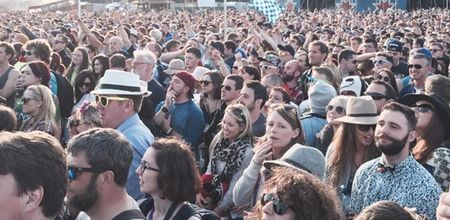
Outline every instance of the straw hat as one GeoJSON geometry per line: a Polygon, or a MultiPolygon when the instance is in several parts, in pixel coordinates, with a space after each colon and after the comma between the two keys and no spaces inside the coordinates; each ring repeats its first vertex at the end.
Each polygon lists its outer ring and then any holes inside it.
{"type": "Polygon", "coordinates": [[[350,97],[347,102],[346,109],[346,116],[336,119],[338,121],[353,124],[372,125],[377,123],[378,118],[376,105],[370,96],[362,96],[360,97],[350,97]]]}

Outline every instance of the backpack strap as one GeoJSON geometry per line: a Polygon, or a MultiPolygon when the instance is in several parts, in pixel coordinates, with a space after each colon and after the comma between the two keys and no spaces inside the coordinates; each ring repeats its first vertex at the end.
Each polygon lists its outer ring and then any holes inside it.
{"type": "Polygon", "coordinates": [[[142,214],[140,210],[136,209],[130,209],[132,210],[127,210],[114,217],[112,220],[128,220],[132,219],[141,220],[145,220],[145,216],[142,214]]]}
{"type": "Polygon", "coordinates": [[[173,202],[165,215],[164,220],[169,220],[173,214],[178,205],[177,201],[176,203],[175,201],[174,204],[173,202]]]}
{"type": "Polygon", "coordinates": [[[175,219],[188,219],[192,216],[196,215],[197,213],[197,211],[192,207],[188,204],[185,203],[180,209],[177,213],[176,217],[178,217],[175,219]]]}

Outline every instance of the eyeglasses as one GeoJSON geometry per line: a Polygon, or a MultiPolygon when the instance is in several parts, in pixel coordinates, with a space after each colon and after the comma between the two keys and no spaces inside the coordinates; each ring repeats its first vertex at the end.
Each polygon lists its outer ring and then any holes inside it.
{"type": "Polygon", "coordinates": [[[281,199],[277,198],[272,194],[264,193],[262,196],[261,201],[260,201],[263,206],[272,201],[273,203],[273,208],[274,212],[278,215],[284,215],[287,210],[288,210],[289,206],[284,203],[281,199]]]}
{"type": "Polygon", "coordinates": [[[27,104],[30,100],[33,100],[33,98],[29,98],[23,97],[22,100],[23,104],[27,104]]]}
{"type": "Polygon", "coordinates": [[[82,83],[81,84],[80,82],[79,87],[86,87],[91,88],[92,87],[92,83],[88,83],[84,82],[82,83]]]}
{"type": "Polygon", "coordinates": [[[262,64],[259,65],[260,69],[266,69],[264,70],[273,69],[277,69],[278,67],[268,65],[262,64]]]}
{"type": "Polygon", "coordinates": [[[388,83],[390,83],[390,77],[386,76],[379,75],[376,77],[378,80],[382,80],[388,83]]]}
{"type": "Polygon", "coordinates": [[[439,49],[430,49],[431,52],[438,52],[442,50],[439,49]]]}
{"type": "Polygon", "coordinates": [[[391,63],[388,61],[383,59],[379,59],[377,60],[373,60],[373,64],[375,65],[379,64],[377,65],[386,64],[391,63]]]}
{"type": "Polygon", "coordinates": [[[410,69],[414,67],[415,69],[419,69],[423,68],[423,66],[419,64],[409,64],[408,67],[410,69]]]}
{"type": "Polygon", "coordinates": [[[98,103],[104,108],[106,108],[111,100],[120,101],[125,101],[130,99],[128,98],[120,97],[116,97],[100,96],[96,96],[96,101],[97,105],[98,103]]]}
{"type": "Polygon", "coordinates": [[[351,63],[353,64],[355,64],[359,61],[355,60],[352,60],[351,63]]]}
{"type": "Polygon", "coordinates": [[[205,85],[203,86],[207,86],[211,83],[213,83],[211,81],[202,80],[198,82],[201,82],[199,83],[205,85]]]}
{"type": "Polygon", "coordinates": [[[84,168],[78,167],[68,166],[68,179],[73,181],[74,180],[77,178],[77,173],[85,172],[96,173],[101,173],[106,171],[105,169],[93,168],[84,168]]]}
{"type": "Polygon", "coordinates": [[[421,104],[419,105],[415,104],[411,106],[410,107],[414,110],[416,110],[421,113],[426,113],[430,111],[433,111],[433,106],[428,104],[421,104]]]}
{"type": "Polygon", "coordinates": [[[340,106],[337,106],[329,105],[326,107],[326,111],[329,112],[333,110],[334,108],[336,112],[336,113],[341,114],[344,112],[344,108],[340,106]]]}
{"type": "Polygon", "coordinates": [[[25,54],[27,56],[32,56],[33,54],[33,52],[31,51],[25,51],[24,55],[25,54]]]}
{"type": "Polygon", "coordinates": [[[231,86],[225,85],[221,85],[221,88],[223,88],[228,91],[231,91],[232,90],[231,86]]]}
{"type": "Polygon", "coordinates": [[[374,100],[380,100],[384,98],[384,99],[388,99],[390,98],[382,94],[378,93],[376,93],[366,92],[365,94],[369,96],[374,100]]]}
{"type": "Polygon", "coordinates": [[[358,125],[358,130],[363,131],[361,132],[366,132],[370,130],[371,129],[374,131],[376,127],[375,123],[374,125],[358,125]]]}
{"type": "Polygon", "coordinates": [[[144,173],[146,169],[151,170],[156,172],[160,172],[160,170],[152,167],[148,165],[146,161],[141,161],[140,166],[140,172],[143,173],[144,173]]]}

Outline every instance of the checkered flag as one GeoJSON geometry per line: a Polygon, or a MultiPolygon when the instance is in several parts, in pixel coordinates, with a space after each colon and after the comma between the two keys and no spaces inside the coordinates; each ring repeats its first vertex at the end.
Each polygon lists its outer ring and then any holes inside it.
{"type": "Polygon", "coordinates": [[[268,21],[272,22],[270,23],[275,23],[278,17],[282,12],[282,11],[281,7],[277,4],[276,0],[253,0],[253,4],[256,8],[256,9],[267,17],[268,21]]]}

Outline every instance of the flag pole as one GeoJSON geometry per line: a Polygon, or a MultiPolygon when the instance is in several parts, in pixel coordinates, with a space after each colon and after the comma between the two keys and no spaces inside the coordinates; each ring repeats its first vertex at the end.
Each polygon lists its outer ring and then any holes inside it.
{"type": "Polygon", "coordinates": [[[227,22],[227,0],[224,0],[224,40],[226,40],[226,36],[227,22]]]}

